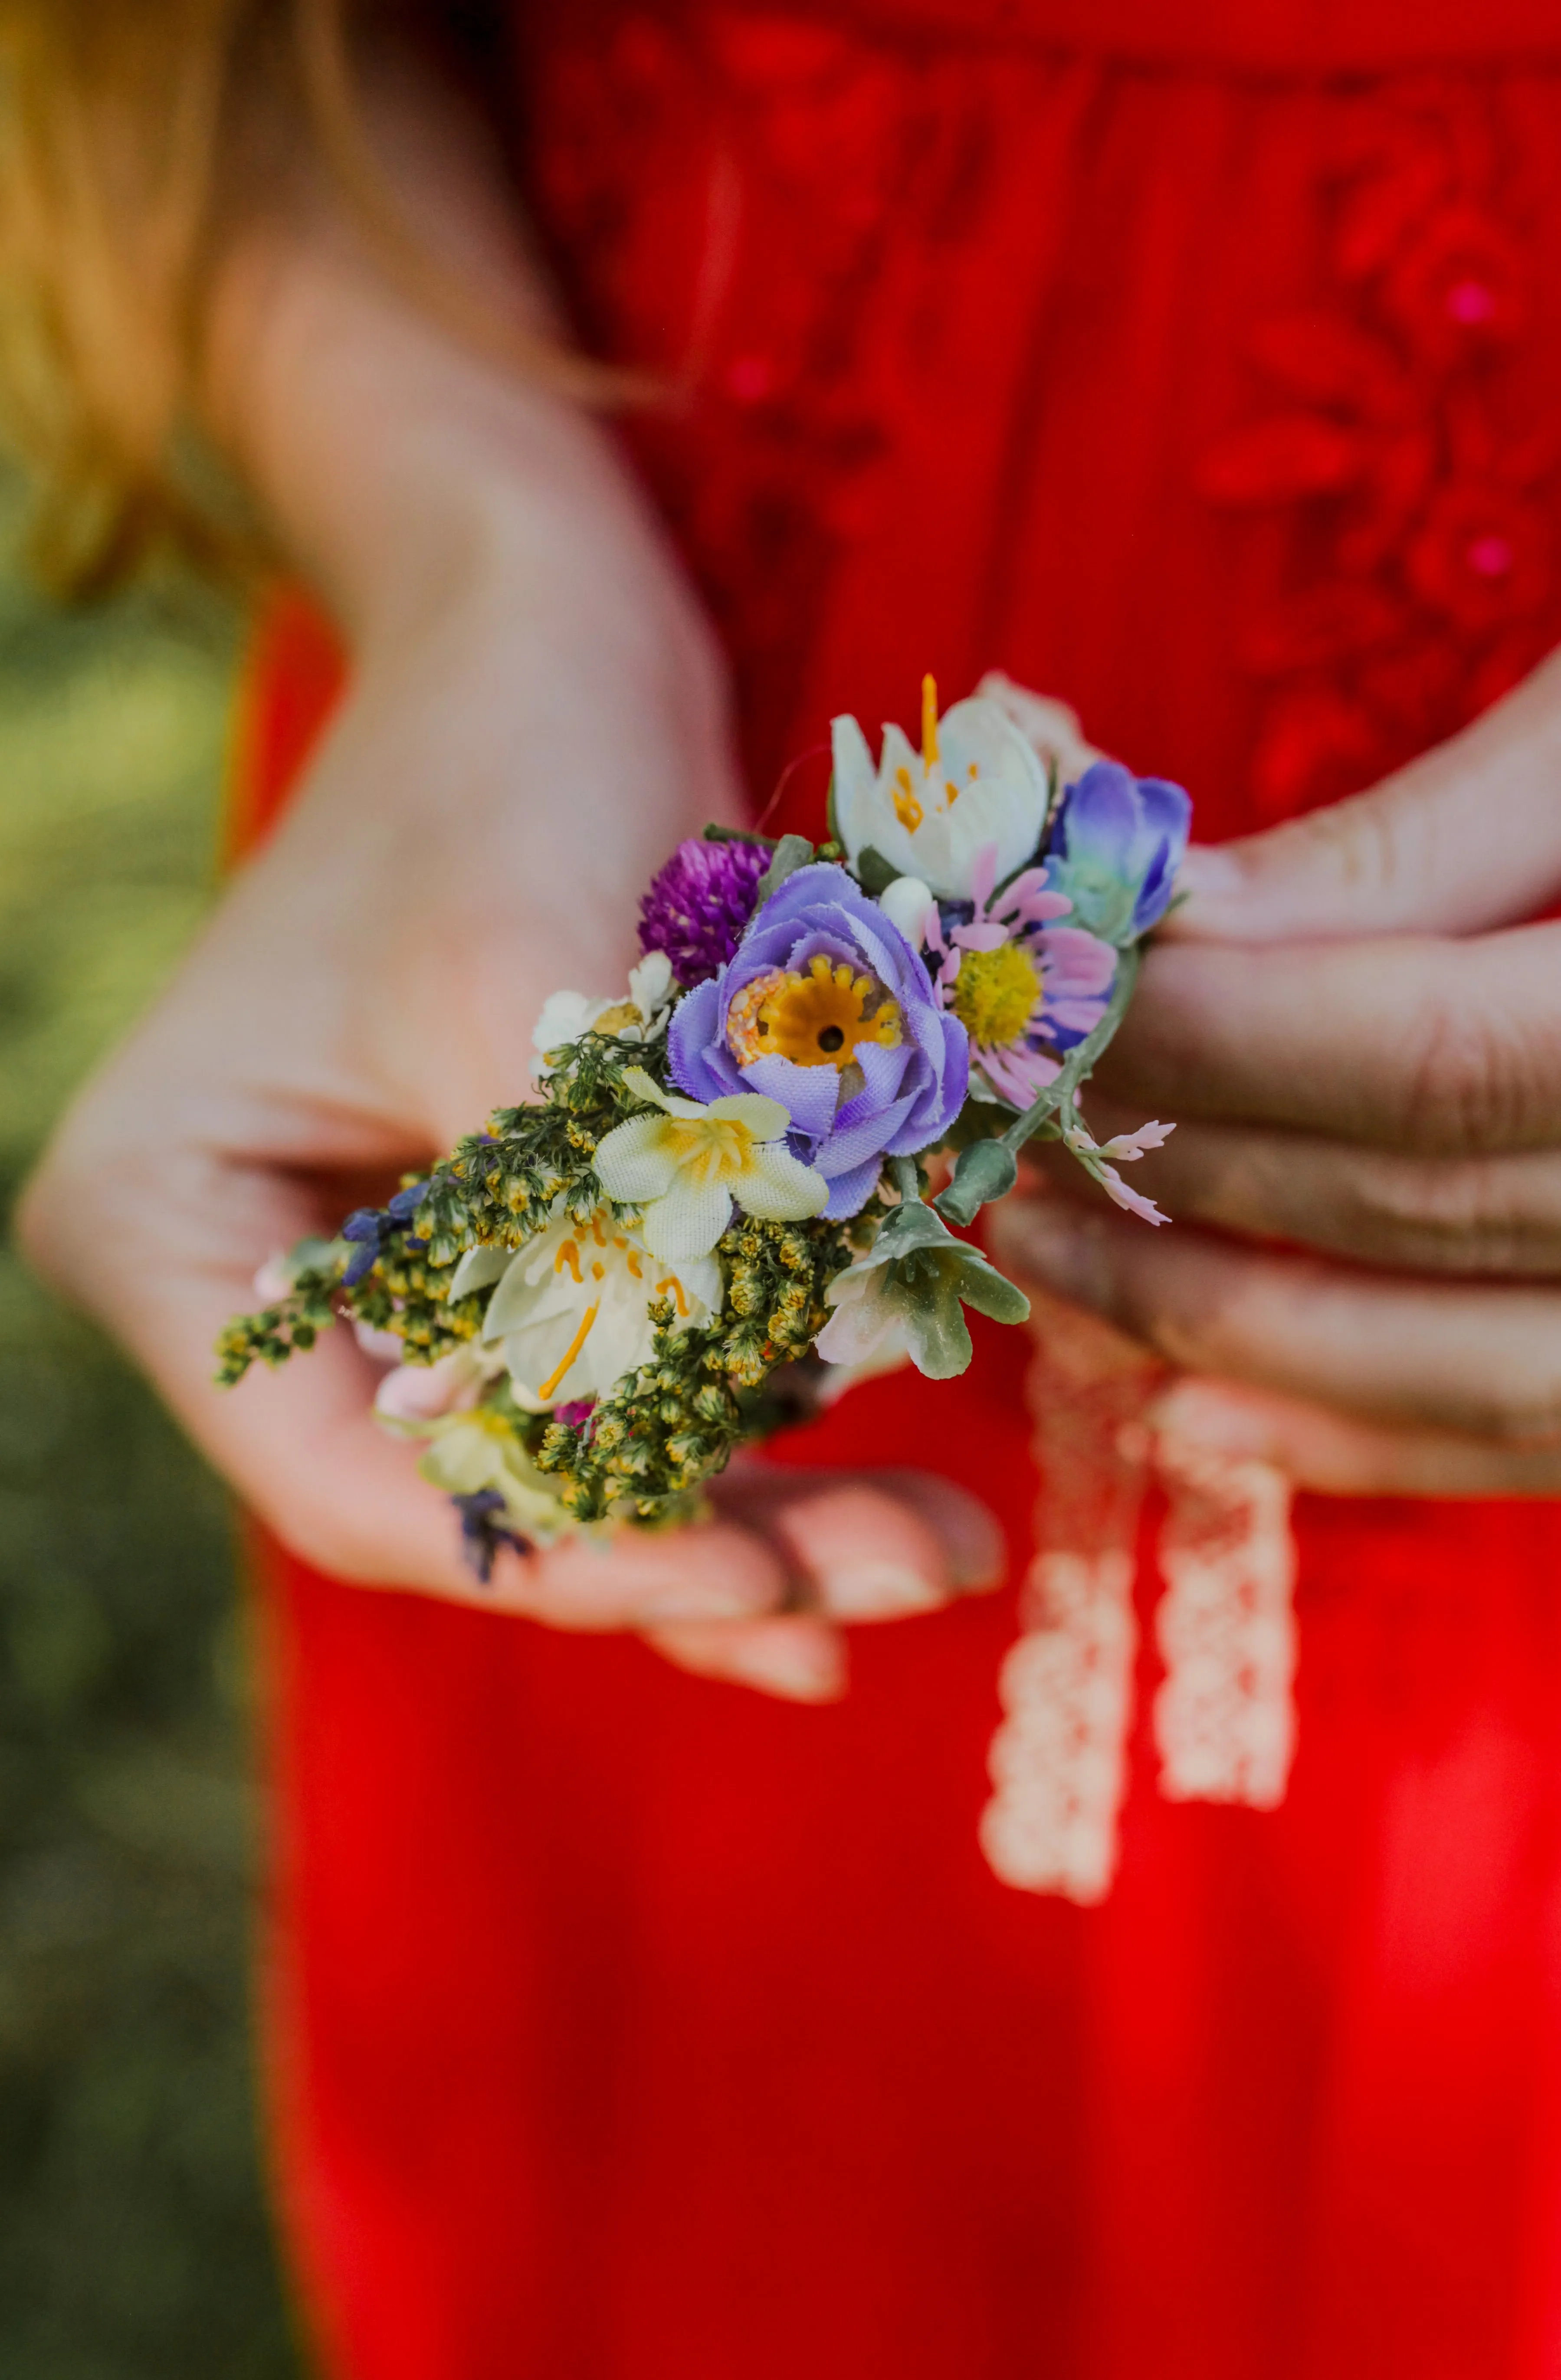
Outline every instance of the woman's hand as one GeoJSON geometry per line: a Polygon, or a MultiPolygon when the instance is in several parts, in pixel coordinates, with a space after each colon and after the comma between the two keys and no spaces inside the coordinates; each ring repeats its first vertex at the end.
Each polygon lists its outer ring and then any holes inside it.
{"type": "MultiPolygon", "coordinates": [[[[546,993],[564,985],[613,995],[625,984],[639,892],[680,836],[739,811],[720,668],[696,605],[607,438],[575,411],[464,351],[387,287],[334,223],[313,217],[259,236],[230,265],[213,329],[213,412],[285,538],[344,623],[355,657],[354,688],[285,822],[231,888],[166,997],[79,1099],[23,1200],[21,1235],[35,1263],[123,1339],[213,1460],[287,1545],[338,1576],[439,1594],[582,1629],[640,1627],[684,1664],[811,1700],[839,1691],[844,1659],[835,1622],[919,1610],[995,1572],[995,1530],[978,1507],[939,1484],[734,1473],[706,1526],[503,1560],[488,1591],[462,1567],[449,1507],[370,1417],[376,1373],[343,1330],[304,1359],[224,1393],[213,1386],[214,1336],[226,1318],[252,1304],[256,1267],[357,1202],[352,1179],[421,1165],[528,1087],[531,1028],[546,993]]],[[[503,238],[479,244],[491,285],[504,286],[503,238]]],[[[457,247],[470,226],[458,208],[443,228],[457,247]]]]}
{"type": "Polygon", "coordinates": [[[1190,1374],[1164,1401],[1165,1424],[1225,1451],[1269,1457],[1307,1484],[1338,1492],[1482,1495],[1561,1493],[1561,923],[1531,923],[1561,892],[1561,662],[1553,662],[1475,726],[1367,795],[1237,844],[1191,852],[1183,880],[1189,896],[1148,959],[1133,1010],[1087,1107],[1099,1139],[1149,1110],[1178,1120],[1176,1134],[1133,1177],[1178,1220],[1161,1232],[1063,1196],[1014,1203],[994,1221],[1000,1262],[1105,1315],[1190,1374]]]}

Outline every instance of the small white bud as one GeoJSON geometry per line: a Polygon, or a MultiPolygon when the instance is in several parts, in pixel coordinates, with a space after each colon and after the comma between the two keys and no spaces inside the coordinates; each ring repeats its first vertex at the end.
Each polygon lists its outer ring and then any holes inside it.
{"type": "Polygon", "coordinates": [[[928,909],[933,906],[933,895],[926,882],[912,875],[902,875],[892,881],[879,897],[878,905],[917,951],[923,946],[928,909]]]}

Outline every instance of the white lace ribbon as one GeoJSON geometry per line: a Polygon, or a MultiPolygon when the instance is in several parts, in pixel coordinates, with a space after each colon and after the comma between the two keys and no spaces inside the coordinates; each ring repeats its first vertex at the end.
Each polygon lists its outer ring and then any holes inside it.
{"type": "Polygon", "coordinates": [[[1158,1549],[1165,1590],[1156,1609],[1155,1631],[1166,1670],[1153,1705],[1153,1729],[1161,1761],[1160,1791],[1169,1799],[1227,1802],[1270,1810],[1284,1799],[1296,1737],[1292,1688],[1297,1647],[1292,1597],[1296,1570],[1288,1480],[1264,1462],[1222,1459],[1159,1439],[1156,1463],[1170,1495],[1170,1508],[1158,1549]]]}
{"type": "Polygon", "coordinates": [[[1037,1548],[1021,1601],[1022,1633],[1006,1658],[998,1685],[1004,1714],[989,1755],[994,1794],[982,1818],[982,1846],[1004,1883],[1093,1905],[1107,1895],[1116,1869],[1119,1812],[1127,1788],[1138,1639],[1134,1603],[1137,1544],[1144,1494],[1157,1475],[1168,1498],[1158,1558],[1165,1589],[1155,1612],[1155,1636],[1165,1668],[1152,1714],[1164,1795],[1273,1808],[1283,1799],[1294,1746],[1295,1569],[1288,1481],[1266,1463],[1222,1459],[1151,1433],[1143,1414],[1166,1376],[1164,1368],[1108,1326],[1049,1301],[1037,1316],[1042,1337],[1030,1384],[1042,1487],[1036,1523],[1037,1548]]]}
{"type": "Polygon", "coordinates": [[[1126,1785],[1126,1753],[1138,1634],[1133,1605],[1134,1564],[1129,1552],[1075,1553],[1057,1551],[1037,1555],[1026,1586],[1038,1618],[1006,1656],[998,1685],[1006,1717],[993,1742],[989,1766],[995,1791],[983,1815],[980,1838],[990,1864],[1002,1881],[1031,1891],[1058,1893],[1087,1906],[1103,1900],[1110,1888],[1116,1865],[1117,1814],[1126,1785]]]}

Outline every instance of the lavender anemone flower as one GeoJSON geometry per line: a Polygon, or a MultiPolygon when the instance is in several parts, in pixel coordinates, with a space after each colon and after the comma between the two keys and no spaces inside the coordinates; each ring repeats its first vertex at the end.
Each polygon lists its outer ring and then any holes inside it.
{"type": "Polygon", "coordinates": [[[969,1042],[963,1023],[940,1006],[925,965],[905,936],[839,866],[819,862],[794,872],[766,901],[734,958],[677,1007],[669,1032],[670,1072],[681,1089],[702,1102],[750,1090],[776,1099],[791,1116],[790,1146],[830,1184],[824,1215],[838,1219],[858,1213],[876,1185],[884,1156],[915,1153],[942,1138],[958,1113],[968,1088],[969,1042]]]}
{"type": "Polygon", "coordinates": [[[757,885],[770,864],[771,854],[760,844],[689,838],[682,843],[659,872],[640,904],[640,942],[642,952],[663,951],[679,985],[689,989],[714,976],[733,955],[754,908],[757,885]]]}
{"type": "Polygon", "coordinates": [[[1161,919],[1171,899],[1176,873],[1188,841],[1191,801],[1180,785],[1156,779],[1139,779],[1119,763],[1103,760],[1092,765],[1066,791],[1055,825],[1045,870],[1048,885],[1070,899],[1075,924],[1121,948],[1138,940],[1161,919]]]}
{"type": "Polygon", "coordinates": [[[1071,909],[1067,896],[1048,887],[1043,868],[1029,868],[995,892],[996,845],[988,844],[977,855],[972,867],[973,906],[967,920],[963,903],[941,919],[936,908],[928,909],[925,932],[943,960],[937,975],[937,996],[964,1024],[970,1038],[973,1063],[993,1090],[1018,1110],[1026,1109],[1061,1070],[1057,1053],[1084,1038],[1105,1012],[1116,974],[1118,954],[1109,944],[1078,927],[1055,922],[1071,909]]]}

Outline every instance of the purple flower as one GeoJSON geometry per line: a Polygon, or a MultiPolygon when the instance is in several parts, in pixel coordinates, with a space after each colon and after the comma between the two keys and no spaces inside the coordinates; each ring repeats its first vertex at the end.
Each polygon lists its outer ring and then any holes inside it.
{"type": "Polygon", "coordinates": [[[1137,778],[1118,762],[1098,761],[1067,790],[1055,825],[1046,868],[1047,883],[1070,899],[1075,924],[1120,948],[1139,939],[1159,921],[1171,899],[1176,873],[1187,843],[1192,809],[1184,789],[1165,780],[1137,778]]]}
{"type": "Polygon", "coordinates": [[[1044,870],[1029,868],[995,891],[996,844],[987,844],[977,854],[972,866],[973,901],[928,911],[929,935],[944,957],[937,977],[937,997],[967,1026],[974,1062],[993,1089],[1018,1110],[1026,1109],[1060,1071],[1058,1053],[1085,1038],[1105,1012],[1116,975],[1118,954],[1109,944],[1074,925],[1055,922],[1070,913],[1067,896],[1048,887],[1044,870]]]}
{"type": "Polygon", "coordinates": [[[640,904],[640,942],[643,953],[660,950],[669,958],[676,979],[687,989],[710,978],[732,957],[754,908],[756,887],[770,864],[770,853],[759,844],[690,838],[683,842],[660,871],[640,904]]]}
{"type": "MultiPolygon", "coordinates": [[[[427,1192],[428,1183],[423,1179],[396,1193],[384,1209],[361,1208],[353,1211],[342,1225],[340,1236],[356,1245],[356,1250],[342,1276],[343,1287],[356,1287],[384,1252],[387,1242],[407,1229],[427,1192]]],[[[428,1244],[408,1234],[405,1245],[409,1251],[421,1251],[428,1244]]]]}
{"type": "Polygon", "coordinates": [[[752,1090],[778,1100],[792,1118],[791,1147],[829,1181],[828,1218],[858,1213],[877,1183],[884,1156],[918,1152],[943,1137],[963,1104],[968,1086],[969,1041],[963,1024],[941,1009],[925,966],[906,938],[838,865],[812,864],[792,874],[764,904],[733,959],[676,1008],[669,1033],[670,1072],[682,1091],[702,1101],[752,1090]]]}
{"type": "Polygon", "coordinates": [[[483,1586],[490,1584],[498,1555],[506,1547],[524,1556],[532,1550],[530,1542],[501,1517],[506,1512],[506,1500],[498,1490],[485,1489],[472,1493],[453,1495],[449,1500],[458,1514],[461,1525],[463,1556],[483,1586]]]}

